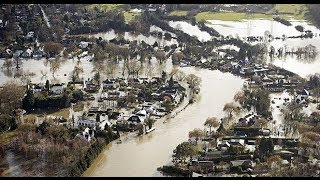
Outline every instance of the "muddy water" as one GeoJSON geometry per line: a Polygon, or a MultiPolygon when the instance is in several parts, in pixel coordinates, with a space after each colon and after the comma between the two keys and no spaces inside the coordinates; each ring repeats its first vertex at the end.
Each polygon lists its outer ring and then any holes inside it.
{"type": "Polygon", "coordinates": [[[118,144],[115,142],[111,143],[104,152],[100,154],[100,155],[91,166],[84,174],[84,176],[162,176],[156,169],[162,165],[170,163],[173,149],[180,143],[188,139],[188,132],[194,128],[203,128],[203,124],[206,118],[210,116],[222,117],[224,114],[222,108],[225,103],[232,101],[234,95],[242,86],[243,80],[228,73],[222,73],[219,71],[213,71],[201,69],[197,69],[193,67],[181,68],[185,73],[194,73],[202,78],[202,83],[201,87],[200,98],[196,103],[189,106],[183,111],[173,118],[167,121],[167,123],[163,123],[164,119],[160,119],[155,123],[156,130],[149,134],[141,137],[135,137],[132,135],[127,138],[123,138],[123,144],[118,144]]]}

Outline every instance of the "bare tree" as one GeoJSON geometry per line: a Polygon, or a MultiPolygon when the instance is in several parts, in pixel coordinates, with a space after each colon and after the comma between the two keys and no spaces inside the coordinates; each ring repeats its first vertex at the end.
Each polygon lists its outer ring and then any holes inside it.
{"type": "Polygon", "coordinates": [[[55,77],[55,73],[60,69],[61,63],[59,58],[57,58],[51,61],[50,62],[50,71],[52,72],[53,76],[54,77],[55,77]]]}
{"type": "Polygon", "coordinates": [[[12,81],[5,83],[0,91],[0,113],[3,114],[7,114],[14,115],[14,111],[19,108],[20,108],[22,104],[22,100],[25,90],[22,86],[12,81]]]}

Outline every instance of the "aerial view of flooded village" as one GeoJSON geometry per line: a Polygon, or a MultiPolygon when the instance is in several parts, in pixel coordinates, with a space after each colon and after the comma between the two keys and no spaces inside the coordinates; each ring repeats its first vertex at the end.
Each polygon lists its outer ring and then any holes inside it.
{"type": "Polygon", "coordinates": [[[48,176],[61,177],[263,177],[320,177],[320,13],[320,4],[0,4],[0,177],[44,177],[48,176]]]}

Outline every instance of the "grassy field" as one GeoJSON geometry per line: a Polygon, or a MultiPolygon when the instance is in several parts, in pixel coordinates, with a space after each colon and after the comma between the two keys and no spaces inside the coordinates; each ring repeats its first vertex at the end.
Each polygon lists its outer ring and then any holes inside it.
{"type": "Polygon", "coordinates": [[[140,14],[142,13],[137,13],[125,12],[124,14],[125,20],[127,23],[131,21],[134,17],[142,15],[140,14]]]}
{"type": "Polygon", "coordinates": [[[225,12],[204,12],[198,13],[195,17],[197,21],[206,20],[213,20],[234,21],[240,21],[244,19],[265,19],[269,20],[274,18],[276,13],[279,17],[288,20],[292,18],[296,20],[306,20],[308,19],[304,16],[308,11],[306,5],[302,4],[276,4],[275,7],[264,14],[260,13],[254,13],[249,15],[248,13],[225,12]]]}
{"type": "Polygon", "coordinates": [[[125,5],[123,4],[93,4],[86,6],[90,9],[91,8],[95,8],[96,6],[99,10],[110,11],[115,10],[119,10],[125,5]]]}
{"type": "Polygon", "coordinates": [[[276,6],[268,12],[266,13],[270,14],[278,12],[278,13],[280,16],[280,17],[289,19],[291,17],[297,20],[304,20],[305,18],[305,13],[309,12],[308,11],[306,5],[302,4],[276,4],[276,6]],[[291,15],[285,13],[292,13],[291,15]]]}
{"type": "Polygon", "coordinates": [[[178,11],[173,11],[168,15],[171,16],[186,16],[188,12],[189,11],[176,10],[178,11]]]}
{"type": "Polygon", "coordinates": [[[54,112],[50,114],[46,114],[48,115],[55,116],[61,116],[66,119],[69,119],[69,115],[70,113],[69,108],[63,108],[65,109],[61,109],[58,111],[54,112]]]}
{"type": "Polygon", "coordinates": [[[233,21],[240,21],[244,19],[272,19],[272,15],[268,15],[257,13],[251,14],[245,13],[227,12],[217,12],[219,13],[211,12],[200,12],[202,13],[198,13],[195,17],[198,22],[202,20],[214,20],[233,21]]]}

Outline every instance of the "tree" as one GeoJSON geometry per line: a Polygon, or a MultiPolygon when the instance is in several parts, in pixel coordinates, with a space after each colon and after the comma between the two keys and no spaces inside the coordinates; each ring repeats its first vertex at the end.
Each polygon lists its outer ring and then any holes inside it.
{"type": "Polygon", "coordinates": [[[180,160],[181,161],[185,162],[187,157],[191,157],[190,158],[196,154],[196,151],[193,145],[189,142],[184,142],[180,144],[175,148],[175,150],[173,152],[173,157],[174,161],[180,160]]]}
{"type": "Polygon", "coordinates": [[[27,93],[26,95],[23,99],[23,109],[27,110],[27,111],[31,110],[34,106],[35,100],[33,92],[30,88],[28,91],[27,89],[27,93]]]}
{"type": "Polygon", "coordinates": [[[14,117],[11,116],[6,114],[1,114],[0,117],[0,133],[4,132],[10,129],[11,130],[12,130],[16,129],[17,125],[14,117]]]}
{"type": "Polygon", "coordinates": [[[47,43],[45,43],[44,47],[44,51],[53,56],[55,56],[60,53],[63,49],[63,45],[61,43],[49,42],[47,43]]]}
{"type": "Polygon", "coordinates": [[[192,90],[197,89],[195,88],[199,88],[201,82],[201,78],[193,74],[189,74],[185,79],[186,81],[189,85],[192,90]]]}
{"type": "Polygon", "coordinates": [[[50,71],[52,72],[53,76],[54,78],[55,76],[54,77],[55,73],[59,70],[57,69],[61,69],[60,68],[61,63],[59,58],[57,58],[51,61],[50,62],[50,71]]]}
{"type": "Polygon", "coordinates": [[[319,102],[320,92],[320,88],[318,87],[319,88],[315,88],[313,91],[314,96],[316,96],[317,100],[317,104],[319,102]]]}
{"type": "Polygon", "coordinates": [[[264,157],[270,154],[274,151],[274,147],[273,140],[270,138],[265,138],[263,137],[260,142],[258,146],[257,150],[260,155],[260,156],[264,157]]]}
{"type": "Polygon", "coordinates": [[[189,138],[193,138],[193,136],[196,140],[196,144],[200,138],[204,137],[204,133],[203,130],[199,129],[200,128],[195,128],[195,129],[189,132],[189,138]]]}
{"type": "Polygon", "coordinates": [[[50,84],[49,80],[46,80],[45,87],[48,92],[49,92],[50,88],[50,84]]]}
{"type": "Polygon", "coordinates": [[[214,127],[218,127],[220,124],[216,117],[208,117],[204,124],[204,126],[206,126],[210,128],[209,132],[211,135],[211,128],[214,127]]]}
{"type": "Polygon", "coordinates": [[[155,121],[155,120],[149,117],[146,122],[147,126],[148,124],[149,129],[151,129],[155,121]]]}
{"type": "Polygon", "coordinates": [[[232,117],[234,112],[237,114],[240,113],[240,107],[233,103],[226,103],[223,109],[223,111],[227,112],[230,119],[232,117]]]}
{"type": "Polygon", "coordinates": [[[99,112],[96,116],[96,122],[100,122],[100,115],[99,112]]]}
{"type": "Polygon", "coordinates": [[[22,100],[25,91],[23,87],[19,85],[12,81],[5,83],[0,91],[0,114],[3,114],[14,115],[16,110],[22,106],[22,100]]]}
{"type": "Polygon", "coordinates": [[[100,73],[98,72],[96,72],[94,76],[94,80],[99,83],[97,84],[100,84],[100,73]]]}
{"type": "Polygon", "coordinates": [[[174,83],[172,75],[168,83],[169,85],[169,87],[173,87],[174,83]]]}
{"type": "Polygon", "coordinates": [[[259,114],[267,118],[269,117],[270,113],[269,108],[270,110],[270,100],[269,95],[271,93],[267,90],[263,89],[259,89],[259,90],[254,91],[253,96],[256,101],[254,105],[257,112],[259,114]]]}

